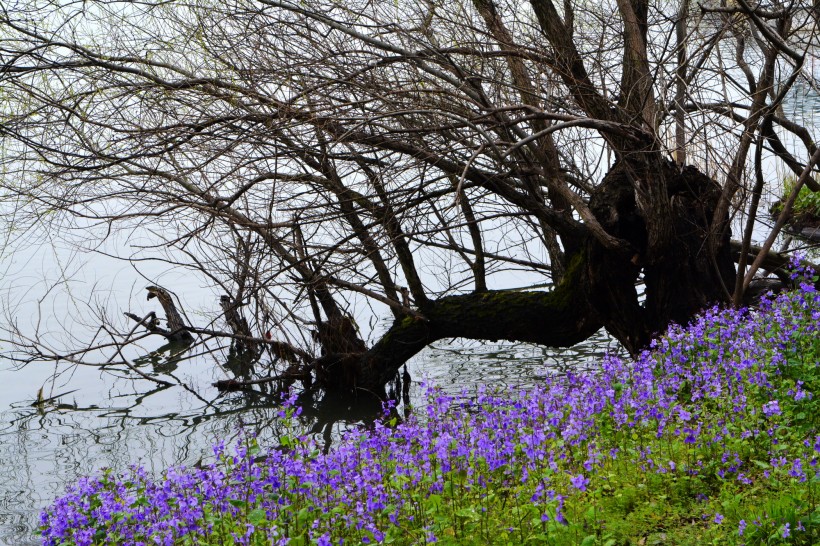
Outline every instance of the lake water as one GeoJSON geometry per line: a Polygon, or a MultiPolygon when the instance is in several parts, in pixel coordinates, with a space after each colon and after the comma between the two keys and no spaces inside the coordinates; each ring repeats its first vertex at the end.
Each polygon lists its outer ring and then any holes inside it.
{"type": "MultiPolygon", "coordinates": [[[[38,512],[62,492],[66,484],[106,467],[120,469],[137,463],[156,473],[171,465],[193,464],[210,456],[212,444],[236,437],[241,427],[249,428],[265,439],[277,436],[276,403],[265,396],[242,393],[219,393],[210,383],[230,377],[221,367],[225,357],[220,352],[176,363],[172,375],[187,387],[160,388],[148,381],[116,376],[93,368],[36,363],[24,367],[8,359],[0,359],[0,546],[39,545],[36,534],[38,512]],[[43,384],[47,404],[33,405],[43,384]]],[[[144,301],[144,287],[151,283],[173,288],[189,309],[213,307],[219,293],[193,283],[186,273],[159,264],[141,263],[139,269],[105,256],[105,248],[96,254],[55,245],[43,234],[36,240],[18,241],[3,251],[1,293],[4,322],[16,324],[22,333],[38,330],[70,347],[73,335],[82,340],[95,328],[97,311],[119,316],[121,311],[155,309],[144,301]]],[[[410,392],[411,405],[424,404],[420,381],[427,380],[455,393],[483,384],[517,387],[532,385],[550,374],[593,367],[605,353],[619,348],[603,331],[572,349],[555,350],[526,344],[463,342],[438,342],[408,363],[413,382],[410,392]]],[[[305,407],[300,426],[314,434],[334,436],[373,417],[372,404],[320,400],[305,407]]],[[[809,89],[798,89],[787,106],[788,113],[819,111],[818,95],[809,89]]],[[[143,373],[166,372],[161,355],[138,361],[143,373]]],[[[150,339],[129,356],[134,359],[160,347],[162,340],[150,339]]],[[[0,339],[0,350],[8,350],[8,344],[0,339]]]]}

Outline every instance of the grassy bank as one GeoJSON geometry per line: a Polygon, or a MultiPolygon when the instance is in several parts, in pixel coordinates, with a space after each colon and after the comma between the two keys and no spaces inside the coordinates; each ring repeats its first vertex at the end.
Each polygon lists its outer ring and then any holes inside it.
{"type": "Polygon", "coordinates": [[[276,448],[262,450],[252,438],[232,450],[217,446],[217,463],[204,468],[175,468],[156,478],[137,468],[124,477],[108,474],[80,481],[42,514],[43,544],[165,544],[169,545],[292,544],[599,544],[817,544],[820,540],[817,458],[820,451],[818,392],[820,385],[820,296],[806,285],[803,290],[778,297],[754,311],[710,310],[686,328],[673,328],[636,361],[605,358],[599,374],[556,378],[533,390],[501,392],[486,390],[450,398],[431,388],[424,412],[405,423],[387,422],[349,434],[326,455],[308,438],[284,437],[276,448]],[[253,462],[264,450],[268,458],[253,462]]]}

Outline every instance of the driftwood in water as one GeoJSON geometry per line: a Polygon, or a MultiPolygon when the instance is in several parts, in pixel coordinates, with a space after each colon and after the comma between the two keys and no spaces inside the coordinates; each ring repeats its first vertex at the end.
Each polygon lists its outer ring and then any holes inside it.
{"type": "Polygon", "coordinates": [[[192,342],[193,338],[177,309],[171,295],[165,290],[156,286],[147,287],[148,294],[147,299],[157,298],[163,309],[166,315],[167,324],[170,334],[165,336],[170,340],[175,341],[192,342]]]}
{"type": "Polygon", "coordinates": [[[230,333],[191,327],[186,325],[169,292],[157,286],[148,286],[148,299],[157,298],[165,311],[167,322],[167,328],[161,327],[161,321],[153,311],[142,318],[130,312],[123,313],[151,333],[160,335],[173,342],[191,343],[194,339],[191,332],[207,335],[232,338],[232,348],[238,352],[242,360],[252,362],[258,360],[262,354],[263,347],[267,347],[274,359],[281,359],[288,363],[288,368],[281,374],[266,378],[253,380],[249,377],[216,382],[214,385],[221,389],[230,390],[276,381],[280,381],[288,385],[297,380],[308,386],[311,382],[311,364],[314,359],[312,355],[287,343],[271,339],[268,335],[264,340],[252,335],[248,322],[239,312],[237,307],[229,296],[221,296],[220,301],[229,329],[230,333]]]}
{"type": "MultiPolygon", "coordinates": [[[[820,215],[811,210],[795,212],[793,209],[785,221],[784,230],[793,236],[812,242],[820,242],[820,215]]],[[[769,213],[772,219],[776,221],[784,207],[785,198],[773,204],[769,209],[769,213]]]]}
{"type": "Polygon", "coordinates": [[[175,304],[171,295],[165,290],[156,286],[149,286],[146,290],[148,291],[147,300],[157,298],[166,314],[167,328],[160,327],[160,322],[155,313],[151,312],[145,318],[141,318],[131,313],[125,313],[125,315],[138,323],[148,329],[151,333],[155,333],[163,336],[170,341],[175,342],[192,343],[193,337],[176,308],[175,304]]]}

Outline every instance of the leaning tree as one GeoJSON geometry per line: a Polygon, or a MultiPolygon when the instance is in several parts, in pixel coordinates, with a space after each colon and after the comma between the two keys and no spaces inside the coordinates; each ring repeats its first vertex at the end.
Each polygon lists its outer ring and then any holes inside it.
{"type": "MultiPolygon", "coordinates": [[[[798,188],[820,189],[811,175],[819,156],[812,131],[782,108],[793,88],[817,89],[808,61],[817,48],[817,10],[811,2],[688,2],[532,0],[527,4],[498,0],[453,1],[203,0],[148,2],[54,2],[6,1],[0,19],[0,109],[4,196],[15,205],[15,221],[65,221],[150,232],[166,260],[190,269],[224,291],[211,326],[185,324],[163,287],[148,288],[166,309],[168,324],[132,314],[134,328],[176,339],[224,335],[253,358],[279,359],[287,364],[286,376],[316,381],[327,390],[381,389],[407,360],[434,340],[459,337],[570,346],[604,327],[633,352],[672,322],[686,323],[698,310],[717,302],[740,304],[758,270],[782,267],[782,257],[770,249],[791,202],[763,245],[755,247],[755,219],[775,163],[794,172],[798,188]],[[541,288],[498,289],[498,273],[512,270],[535,272],[544,281],[541,288]],[[368,337],[356,323],[358,312],[392,315],[392,325],[368,337]],[[732,226],[744,226],[734,242],[732,226]]],[[[127,343],[134,331],[125,329],[119,343],[127,343]]],[[[45,358],[28,337],[31,353],[45,358]]]]}

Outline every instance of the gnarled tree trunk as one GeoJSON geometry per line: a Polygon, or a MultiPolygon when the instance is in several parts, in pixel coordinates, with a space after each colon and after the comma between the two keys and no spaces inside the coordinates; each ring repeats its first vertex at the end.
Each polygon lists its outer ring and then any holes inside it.
{"type": "Polygon", "coordinates": [[[680,168],[669,162],[659,161],[654,172],[645,164],[617,162],[592,197],[589,206],[603,227],[612,235],[629,242],[632,248],[629,252],[617,252],[603,247],[596,238],[588,236],[581,247],[572,257],[563,280],[551,291],[486,291],[427,300],[419,308],[419,317],[405,316],[397,319],[377,343],[367,351],[326,354],[315,363],[320,384],[328,390],[364,389],[379,392],[395,375],[403,363],[434,341],[445,338],[523,341],[557,347],[571,346],[588,338],[603,326],[632,353],[639,351],[671,322],[685,323],[698,311],[714,303],[729,301],[729,288],[735,273],[727,234],[715,254],[710,254],[706,242],[713,213],[720,191],[715,182],[692,167],[680,168]],[[650,246],[648,234],[650,223],[657,220],[638,209],[635,197],[634,176],[647,177],[650,185],[653,177],[663,177],[673,218],[662,219],[672,225],[668,252],[660,254],[650,246]],[[642,273],[645,284],[645,298],[640,298],[635,285],[642,273]]]}

